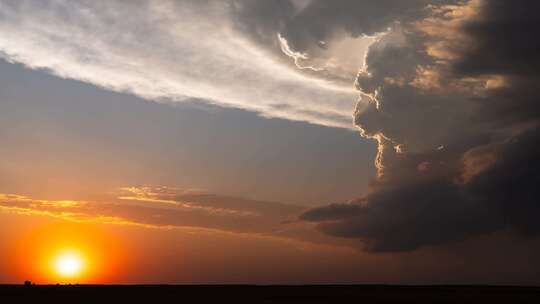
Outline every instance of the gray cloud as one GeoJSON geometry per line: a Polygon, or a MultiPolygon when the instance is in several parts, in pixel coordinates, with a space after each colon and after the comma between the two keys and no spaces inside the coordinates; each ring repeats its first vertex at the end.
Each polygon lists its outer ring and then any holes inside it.
{"type": "Polygon", "coordinates": [[[540,49],[540,41],[536,38],[538,22],[538,17],[537,13],[540,8],[540,4],[535,1],[511,3],[507,1],[497,0],[482,4],[482,10],[477,18],[466,23],[463,28],[464,32],[475,39],[474,43],[464,50],[464,55],[455,64],[455,70],[460,73],[472,75],[499,73],[501,71],[511,75],[527,75],[538,78],[538,68],[540,64],[540,58],[536,50],[540,49]]]}
{"type": "Polygon", "coordinates": [[[315,72],[331,79],[340,79],[346,82],[353,80],[360,69],[364,68],[364,56],[357,56],[366,53],[367,47],[388,31],[389,28],[397,24],[415,20],[429,4],[440,3],[453,3],[457,1],[449,0],[439,0],[435,1],[423,0],[413,0],[409,1],[389,0],[378,1],[375,5],[373,1],[355,0],[339,0],[333,1],[313,0],[303,2],[296,14],[285,19],[280,27],[280,34],[286,42],[286,46],[291,50],[289,56],[293,57],[298,66],[315,72]]]}
{"type": "Polygon", "coordinates": [[[473,0],[454,5],[436,5],[418,14],[418,18],[394,27],[392,31],[371,47],[367,59],[367,71],[358,75],[357,84],[370,104],[367,110],[358,111],[355,121],[364,136],[379,140],[379,152],[376,161],[380,176],[372,184],[366,196],[346,204],[336,204],[307,211],[302,218],[319,224],[319,228],[330,235],[361,239],[369,251],[406,251],[502,230],[515,231],[532,236],[540,232],[536,219],[539,214],[538,191],[535,187],[539,180],[537,155],[540,144],[538,136],[538,94],[533,89],[538,86],[536,43],[530,41],[540,27],[533,13],[537,5],[527,1],[479,1],[473,0]]]}
{"type": "Polygon", "coordinates": [[[295,50],[304,51],[311,48],[319,42],[327,40],[340,31],[344,31],[354,36],[369,35],[373,35],[379,32],[384,32],[392,23],[406,19],[409,12],[416,14],[419,7],[424,6],[431,2],[424,0],[403,1],[395,0],[387,0],[379,1],[374,5],[373,1],[341,0],[331,1],[317,0],[313,0],[286,23],[283,32],[290,40],[291,45],[295,50]]]}

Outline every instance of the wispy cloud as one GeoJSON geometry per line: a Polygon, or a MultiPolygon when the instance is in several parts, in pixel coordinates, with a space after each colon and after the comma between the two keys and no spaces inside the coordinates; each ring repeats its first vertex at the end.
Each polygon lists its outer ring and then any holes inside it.
{"type": "Polygon", "coordinates": [[[167,229],[178,228],[207,229],[219,231],[274,236],[280,234],[294,226],[296,216],[305,208],[298,206],[278,203],[259,201],[182,190],[173,188],[144,186],[146,187],[128,187],[119,189],[117,195],[104,200],[44,200],[16,194],[0,194],[0,211],[17,214],[47,216],[75,222],[90,222],[110,224],[120,224],[133,225],[150,228],[163,228],[167,229]]]}
{"type": "Polygon", "coordinates": [[[181,102],[189,98],[196,98],[222,106],[239,108],[257,112],[266,117],[276,117],[335,127],[352,128],[352,115],[359,96],[353,86],[327,80],[306,74],[278,59],[274,54],[248,39],[236,26],[231,3],[227,1],[98,1],[25,1],[0,2],[0,55],[9,61],[22,63],[33,69],[44,69],[61,77],[76,79],[119,92],[129,92],[148,99],[166,102],[181,102]]]}

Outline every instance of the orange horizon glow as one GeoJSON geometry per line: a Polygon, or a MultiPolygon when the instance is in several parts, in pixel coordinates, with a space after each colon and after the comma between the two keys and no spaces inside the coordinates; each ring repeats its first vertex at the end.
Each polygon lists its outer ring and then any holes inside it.
{"type": "Polygon", "coordinates": [[[21,281],[28,280],[41,284],[77,284],[104,283],[111,282],[113,277],[117,276],[121,270],[126,258],[117,243],[110,239],[105,231],[97,225],[64,222],[60,222],[52,225],[40,225],[27,232],[18,242],[17,248],[13,253],[14,269],[21,281]]]}

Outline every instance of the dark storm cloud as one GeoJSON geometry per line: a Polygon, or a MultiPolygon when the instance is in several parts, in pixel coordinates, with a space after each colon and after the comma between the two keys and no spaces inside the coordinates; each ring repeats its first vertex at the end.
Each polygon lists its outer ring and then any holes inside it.
{"type": "Polygon", "coordinates": [[[231,3],[233,9],[233,13],[235,17],[235,23],[238,29],[247,34],[256,41],[267,45],[274,46],[274,50],[279,50],[276,39],[276,33],[280,31],[286,22],[292,18],[295,12],[293,4],[288,0],[264,1],[240,0],[233,0],[231,3]]]}
{"type": "Polygon", "coordinates": [[[464,188],[471,197],[476,198],[500,216],[500,222],[527,235],[540,235],[540,222],[537,218],[540,214],[540,205],[539,201],[540,195],[540,162],[537,157],[540,153],[540,128],[533,128],[512,139],[507,143],[489,148],[484,155],[491,153],[497,155],[498,159],[493,165],[466,184],[464,188]]]}
{"type": "MultiPolygon", "coordinates": [[[[349,85],[353,82],[358,70],[362,68],[367,47],[383,32],[387,31],[389,27],[397,23],[417,18],[419,14],[424,14],[423,9],[432,1],[424,0],[401,1],[393,0],[378,1],[375,6],[372,1],[341,0],[335,1],[307,0],[253,1],[235,0],[231,2],[235,16],[235,23],[237,28],[251,38],[273,52],[279,60],[283,60],[283,53],[292,58],[296,66],[308,74],[349,85]]],[[[451,0],[441,0],[436,3],[451,3],[456,2],[451,0]]]]}
{"type": "Polygon", "coordinates": [[[540,58],[538,54],[540,50],[539,29],[539,19],[540,3],[536,1],[516,1],[492,0],[487,2],[478,19],[467,23],[463,30],[474,39],[474,44],[468,48],[464,57],[455,65],[458,72],[469,74],[484,74],[504,72],[509,74],[528,75],[532,77],[538,77],[538,72],[540,68],[540,58]]]}
{"type": "Polygon", "coordinates": [[[406,18],[409,12],[417,13],[417,7],[426,5],[430,1],[422,0],[403,1],[397,0],[386,0],[378,1],[375,5],[373,1],[341,0],[330,1],[318,0],[314,0],[287,23],[283,32],[293,48],[299,51],[303,51],[310,48],[315,45],[320,41],[325,41],[340,30],[347,32],[354,36],[367,35],[372,35],[378,32],[383,32],[394,22],[406,18]]]}
{"type": "Polygon", "coordinates": [[[450,6],[432,6],[430,15],[394,28],[389,34],[371,47],[367,60],[368,71],[359,75],[357,83],[370,102],[368,110],[359,112],[355,120],[363,135],[379,140],[379,153],[376,164],[380,173],[365,197],[346,204],[336,204],[307,211],[301,218],[318,223],[322,231],[335,236],[361,239],[370,251],[406,251],[502,230],[517,232],[529,236],[539,235],[540,229],[537,219],[540,213],[538,184],[540,180],[538,155],[540,151],[538,92],[534,89],[540,86],[538,43],[534,38],[540,34],[540,19],[535,17],[539,5],[530,1],[472,1],[450,6]]]}
{"type": "Polygon", "coordinates": [[[372,1],[342,0],[331,1],[311,0],[292,1],[286,0],[264,1],[235,0],[231,2],[237,19],[237,26],[245,32],[260,41],[264,41],[270,44],[275,41],[275,35],[278,31],[287,39],[294,50],[302,52],[314,46],[323,47],[320,42],[325,41],[339,31],[344,31],[354,36],[369,35],[384,31],[399,18],[403,18],[406,11],[411,11],[411,8],[429,4],[429,0],[414,0],[406,2],[397,0],[388,0],[378,1],[377,5],[373,5],[372,1]]]}

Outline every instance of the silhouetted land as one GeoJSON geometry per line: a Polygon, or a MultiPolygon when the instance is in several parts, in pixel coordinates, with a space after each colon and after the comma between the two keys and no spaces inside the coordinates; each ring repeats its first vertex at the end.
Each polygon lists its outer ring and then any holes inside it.
{"type": "Polygon", "coordinates": [[[77,285],[0,285],[0,302],[7,303],[18,303],[22,300],[31,300],[36,303],[42,303],[47,300],[76,302],[85,301],[107,301],[115,300],[125,303],[129,301],[154,301],[164,299],[173,300],[177,303],[337,303],[490,303],[540,303],[540,287],[508,287],[486,286],[397,286],[375,285],[351,285],[337,286],[333,285],[313,286],[259,286],[237,285],[77,285]]]}

